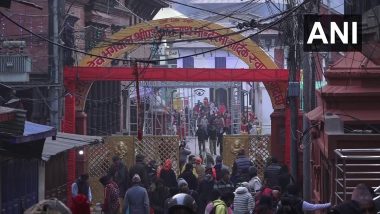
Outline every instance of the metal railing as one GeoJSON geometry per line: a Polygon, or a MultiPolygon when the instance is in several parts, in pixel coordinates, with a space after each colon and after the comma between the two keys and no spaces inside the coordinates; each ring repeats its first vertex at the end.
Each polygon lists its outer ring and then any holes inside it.
{"type": "Polygon", "coordinates": [[[351,199],[347,196],[351,195],[356,185],[360,183],[364,183],[373,188],[376,188],[380,183],[380,149],[336,149],[334,152],[336,157],[335,162],[335,194],[334,192],[335,200],[335,204],[337,204],[349,199],[351,199]]]}

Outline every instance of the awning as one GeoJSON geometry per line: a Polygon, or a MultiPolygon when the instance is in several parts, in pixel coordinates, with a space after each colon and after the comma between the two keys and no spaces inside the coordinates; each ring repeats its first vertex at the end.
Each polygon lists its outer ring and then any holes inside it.
{"type": "Polygon", "coordinates": [[[58,132],[56,136],[56,140],[54,140],[50,137],[45,140],[45,143],[42,154],[42,159],[46,161],[50,159],[50,157],[55,155],[59,153],[76,147],[80,147],[92,144],[101,142],[104,138],[97,136],[92,136],[73,134],[58,132]]]}
{"type": "Polygon", "coordinates": [[[25,158],[40,158],[43,150],[45,139],[56,135],[56,129],[53,127],[34,123],[25,121],[23,125],[24,126],[22,135],[18,135],[11,133],[0,133],[0,150],[9,154],[16,157],[25,158]]]}

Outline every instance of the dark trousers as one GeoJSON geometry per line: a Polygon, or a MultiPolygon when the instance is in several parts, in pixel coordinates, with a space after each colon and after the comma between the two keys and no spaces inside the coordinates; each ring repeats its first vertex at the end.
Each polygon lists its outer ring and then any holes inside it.
{"type": "Polygon", "coordinates": [[[202,152],[203,151],[204,153],[205,149],[205,141],[203,140],[198,140],[199,153],[201,154],[202,152]],[[203,150],[201,148],[202,148],[203,145],[203,150]]]}
{"type": "Polygon", "coordinates": [[[222,157],[223,153],[223,134],[219,134],[218,136],[217,143],[219,145],[220,149],[220,154],[222,157]]]}
{"type": "Polygon", "coordinates": [[[209,140],[210,144],[210,153],[214,155],[216,155],[216,141],[218,140],[214,139],[211,139],[209,140]]]}

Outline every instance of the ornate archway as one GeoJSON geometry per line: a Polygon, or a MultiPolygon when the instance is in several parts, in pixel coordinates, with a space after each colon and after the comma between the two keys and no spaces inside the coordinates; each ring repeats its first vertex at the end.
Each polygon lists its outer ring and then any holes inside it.
{"type": "MultiPolygon", "coordinates": [[[[113,58],[118,58],[137,49],[141,45],[132,43],[151,41],[157,34],[157,28],[162,29],[173,30],[180,33],[182,39],[203,39],[203,41],[217,47],[221,47],[232,44],[223,48],[238,57],[248,65],[250,69],[239,70],[235,72],[219,70],[226,75],[218,76],[207,71],[203,75],[207,76],[207,80],[218,77],[220,81],[231,81],[240,72],[245,74],[247,79],[239,81],[261,81],[254,76],[260,72],[265,78],[266,71],[268,74],[264,83],[271,99],[273,108],[277,110],[285,109],[286,105],[287,80],[283,79],[279,80],[274,73],[277,67],[273,60],[253,41],[250,39],[238,42],[246,37],[222,26],[202,20],[198,20],[175,18],[169,19],[157,20],[129,27],[118,32],[109,37],[107,41],[113,41],[114,43],[105,42],[92,49],[80,62],[78,68],[69,68],[65,69],[65,85],[68,92],[74,96],[65,96],[65,111],[63,128],[63,132],[74,133],[77,119],[76,112],[84,112],[86,100],[92,84],[96,80],[103,77],[105,81],[112,73],[114,68],[109,67],[111,60],[104,57],[113,58]],[[80,71],[85,72],[96,69],[95,75],[98,79],[81,79],[80,71]],[[98,55],[103,57],[93,57],[89,55],[98,55]],[[70,77],[67,78],[68,73],[70,77]]],[[[75,153],[71,152],[69,156],[69,176],[68,180],[71,181],[75,179],[75,153]]],[[[174,36],[166,35],[161,39],[172,39],[174,36]]],[[[191,75],[185,81],[192,81],[191,75]]],[[[168,74],[164,72],[160,73],[164,76],[168,74]]],[[[125,68],[124,74],[129,71],[125,68]]],[[[195,71],[190,72],[193,76],[195,71]]]]}
{"type": "MultiPolygon", "coordinates": [[[[223,28],[223,26],[205,21],[201,20],[186,19],[180,18],[172,18],[168,19],[156,20],[148,23],[144,23],[126,28],[114,34],[107,39],[114,42],[114,44],[107,42],[101,43],[91,50],[90,54],[114,58],[118,58],[122,56],[126,53],[131,53],[141,45],[135,44],[127,44],[142,42],[153,39],[157,33],[157,28],[162,29],[175,30],[175,32],[181,32],[181,39],[205,39],[203,41],[217,47],[221,47],[243,39],[243,35],[234,33],[232,30],[223,28]]],[[[277,67],[272,58],[253,41],[250,38],[229,46],[224,49],[239,57],[243,61],[252,69],[276,69],[277,67]]],[[[281,109],[285,108],[287,83],[283,82],[274,81],[272,82],[265,82],[264,84],[270,96],[272,103],[273,109],[281,109]]],[[[80,61],[79,66],[84,67],[108,67],[112,60],[99,57],[95,57],[87,55],[80,61]]],[[[91,87],[92,82],[87,82],[77,84],[77,92],[81,98],[76,100],[76,111],[83,111],[87,95],[91,87]]],[[[167,39],[174,38],[166,35],[162,39],[167,39]]]]}

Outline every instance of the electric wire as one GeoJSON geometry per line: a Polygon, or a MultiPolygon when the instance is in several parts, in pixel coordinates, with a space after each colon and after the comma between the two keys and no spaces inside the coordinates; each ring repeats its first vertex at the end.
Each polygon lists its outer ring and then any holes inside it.
{"type": "MultiPolygon", "coordinates": [[[[207,51],[196,54],[194,54],[187,56],[180,57],[169,59],[156,60],[138,59],[131,60],[127,59],[121,59],[103,56],[97,55],[98,54],[93,54],[80,50],[74,48],[68,47],[64,45],[56,43],[35,33],[28,29],[24,27],[6,15],[1,11],[0,10],[0,15],[1,15],[14,24],[24,30],[39,38],[44,40],[54,45],[73,51],[84,54],[90,56],[104,58],[102,59],[117,60],[130,62],[132,61],[147,62],[151,63],[153,62],[166,61],[170,60],[186,58],[187,57],[199,55],[213,51],[225,48],[243,41],[268,29],[276,24],[280,23],[285,17],[276,21],[275,22],[270,24],[256,33],[250,35],[250,36],[229,44],[207,51]]],[[[307,0],[300,4],[301,5],[296,6],[288,12],[286,16],[288,16],[291,14],[301,6],[310,1],[311,0],[307,0]]]]}
{"type": "Polygon", "coordinates": [[[237,17],[231,16],[225,15],[227,14],[222,14],[217,12],[202,8],[190,5],[176,1],[172,0],[161,0],[164,1],[169,2],[180,5],[195,9],[211,13],[217,15],[223,16],[235,19],[241,21],[245,22],[249,20],[242,19],[237,17]]]}

